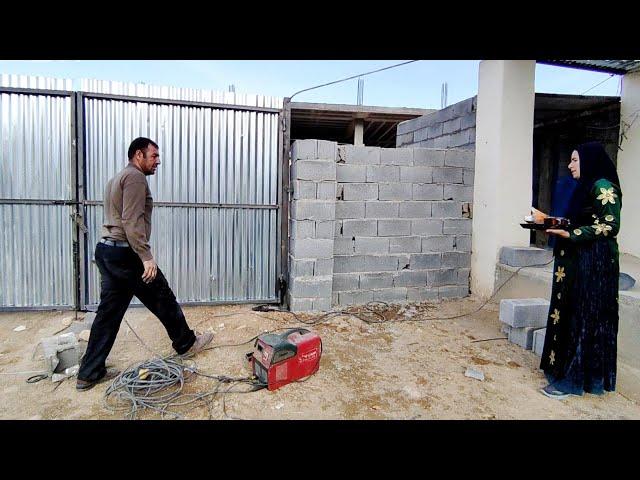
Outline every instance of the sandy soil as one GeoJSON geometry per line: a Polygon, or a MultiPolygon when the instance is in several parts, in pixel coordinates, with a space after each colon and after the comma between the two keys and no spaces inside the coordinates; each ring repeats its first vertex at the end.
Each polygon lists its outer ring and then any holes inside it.
{"type": "MultiPolygon", "coordinates": [[[[304,382],[290,384],[272,393],[266,389],[246,394],[230,393],[224,396],[225,412],[221,395],[213,396],[209,407],[197,402],[174,409],[185,418],[194,419],[418,419],[640,419],[640,406],[616,392],[601,396],[588,395],[560,400],[549,399],[538,392],[546,381],[538,368],[539,357],[503,339],[479,341],[501,337],[497,306],[489,305],[471,316],[450,320],[408,321],[417,317],[457,315],[475,310],[480,304],[476,299],[468,298],[431,305],[395,306],[384,313],[387,323],[369,324],[353,317],[333,318],[312,328],[322,336],[324,349],[319,372],[304,382]],[[468,367],[482,371],[486,379],[481,381],[464,375],[468,367]]],[[[0,313],[0,419],[123,419],[126,412],[106,409],[104,395],[109,383],[103,383],[86,392],[76,392],[74,379],[55,384],[49,379],[32,384],[24,382],[31,374],[20,372],[40,370],[41,364],[33,354],[38,341],[62,329],[65,319],[75,318],[75,312],[0,313]],[[12,330],[20,324],[28,328],[18,332],[12,330]]],[[[259,313],[251,311],[251,305],[212,307],[186,307],[185,314],[190,325],[198,330],[215,332],[214,344],[240,343],[265,330],[301,325],[287,313],[259,313]]],[[[242,357],[253,348],[248,344],[243,346],[220,348],[203,352],[194,359],[202,373],[248,376],[242,357]]],[[[147,309],[133,308],[124,317],[152,351],[165,355],[171,353],[170,342],[158,320],[147,309]]],[[[124,322],[107,363],[121,369],[151,358],[150,354],[124,322]]],[[[215,390],[217,381],[194,375],[184,386],[183,393],[201,393],[215,390]]],[[[138,418],[159,419],[158,412],[141,411],[138,418]]]]}

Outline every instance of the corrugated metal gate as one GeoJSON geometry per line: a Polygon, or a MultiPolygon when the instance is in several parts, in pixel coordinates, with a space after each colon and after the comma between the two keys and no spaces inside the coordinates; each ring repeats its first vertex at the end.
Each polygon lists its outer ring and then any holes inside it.
{"type": "MultiPolygon", "coordinates": [[[[92,256],[103,219],[103,190],[108,179],[127,164],[127,146],[137,135],[152,138],[160,145],[161,164],[156,174],[148,178],[154,201],[151,250],[179,300],[183,304],[278,302],[281,252],[282,170],[281,107],[266,99],[247,105],[104,93],[35,91],[26,93],[3,87],[0,108],[3,132],[0,189],[0,223],[3,227],[0,262],[0,308],[95,308],[99,300],[99,275],[92,256]],[[20,96],[34,97],[27,106],[20,96]],[[77,242],[77,254],[74,258],[74,238],[77,242]],[[35,144],[35,150],[20,146],[35,144]]],[[[105,87],[83,84],[97,90],[105,87]]]]}
{"type": "MultiPolygon", "coordinates": [[[[76,304],[77,277],[74,273],[73,244],[75,229],[73,219],[75,195],[73,138],[75,131],[73,119],[72,92],[52,89],[33,90],[28,88],[13,87],[0,89],[1,156],[0,163],[0,275],[0,307],[27,308],[45,308],[50,307],[73,308],[76,304]]],[[[46,87],[66,88],[61,82],[47,82],[46,87]]]]}

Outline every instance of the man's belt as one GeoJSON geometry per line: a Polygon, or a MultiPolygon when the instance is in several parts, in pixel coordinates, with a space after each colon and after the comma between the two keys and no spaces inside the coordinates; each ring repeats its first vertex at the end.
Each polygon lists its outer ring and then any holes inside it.
{"type": "Polygon", "coordinates": [[[116,241],[103,238],[99,242],[110,246],[121,247],[129,247],[129,243],[122,241],[116,241]]]}

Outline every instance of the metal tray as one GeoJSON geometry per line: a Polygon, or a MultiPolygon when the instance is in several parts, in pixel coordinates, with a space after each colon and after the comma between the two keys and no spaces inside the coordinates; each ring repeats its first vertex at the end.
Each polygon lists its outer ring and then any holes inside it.
{"type": "Polygon", "coordinates": [[[538,230],[545,230],[549,227],[547,227],[546,228],[544,224],[534,223],[520,223],[521,227],[525,229],[538,230]]]}
{"type": "Polygon", "coordinates": [[[558,226],[560,225],[554,226],[545,226],[544,224],[534,223],[520,223],[521,227],[525,229],[536,230],[558,229],[569,230],[570,226],[558,226]]]}

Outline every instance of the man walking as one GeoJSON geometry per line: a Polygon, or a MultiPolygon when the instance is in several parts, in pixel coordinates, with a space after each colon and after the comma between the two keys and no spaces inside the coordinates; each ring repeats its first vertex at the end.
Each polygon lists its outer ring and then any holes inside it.
{"type": "Polygon", "coordinates": [[[151,220],[153,201],[145,176],[155,174],[160,158],[158,144],[147,138],[141,137],[134,139],[128,150],[129,164],[106,183],[104,198],[104,223],[102,229],[102,238],[96,246],[95,259],[101,275],[101,299],[91,330],[87,349],[82,359],[76,385],[77,390],[88,390],[98,383],[116,377],[120,372],[105,368],[105,361],[114,343],[123,317],[134,294],[162,322],[172,342],[172,346],[179,355],[197,353],[210,343],[214,335],[210,332],[197,336],[189,327],[173,293],[150,251],[151,220]]]}

